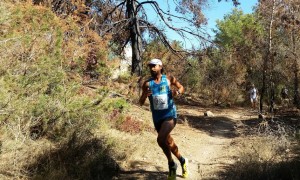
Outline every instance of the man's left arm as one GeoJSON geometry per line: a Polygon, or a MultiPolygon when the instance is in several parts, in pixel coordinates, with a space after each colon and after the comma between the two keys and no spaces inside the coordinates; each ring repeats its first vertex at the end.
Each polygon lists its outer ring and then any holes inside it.
{"type": "Polygon", "coordinates": [[[184,93],[184,88],[178,80],[173,76],[169,76],[170,81],[171,85],[171,86],[175,86],[177,89],[178,90],[173,90],[172,94],[175,95],[179,95],[184,93]]]}

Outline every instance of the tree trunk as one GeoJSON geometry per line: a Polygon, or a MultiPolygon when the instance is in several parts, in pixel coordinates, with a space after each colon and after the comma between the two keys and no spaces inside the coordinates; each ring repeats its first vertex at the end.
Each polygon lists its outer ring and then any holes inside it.
{"type": "MultiPolygon", "coordinates": [[[[294,97],[293,101],[294,105],[298,108],[300,108],[299,95],[299,79],[298,75],[299,71],[299,66],[297,61],[296,50],[295,36],[295,32],[294,32],[295,30],[293,29],[292,36],[293,53],[294,65],[293,64],[294,70],[294,97]]],[[[295,25],[295,23],[293,27],[294,29],[295,25]]]]}
{"type": "Polygon", "coordinates": [[[273,0],[272,9],[269,27],[268,47],[265,58],[264,57],[263,72],[263,80],[261,93],[260,104],[260,111],[262,114],[263,108],[263,104],[264,96],[266,89],[266,78],[269,73],[269,85],[270,95],[269,99],[270,107],[269,111],[272,113],[273,113],[274,107],[274,91],[275,93],[274,86],[273,77],[274,61],[274,57],[272,51],[273,51],[272,42],[273,37],[272,35],[272,31],[274,18],[275,8],[275,4],[276,0],[273,0]],[[270,62],[270,65],[268,65],[269,63],[267,62],[270,62]]]}
{"type": "Polygon", "coordinates": [[[299,97],[299,89],[298,91],[299,85],[299,77],[298,79],[299,68],[297,66],[299,65],[295,66],[294,75],[294,98],[293,102],[295,106],[296,104],[297,108],[300,108],[299,97]]]}
{"type": "Polygon", "coordinates": [[[268,63],[267,64],[268,60],[268,55],[266,55],[264,59],[263,68],[262,86],[260,94],[260,108],[259,110],[261,114],[263,111],[263,105],[264,97],[266,89],[266,80],[268,63]]]}
{"type": "Polygon", "coordinates": [[[273,70],[274,72],[274,62],[273,45],[273,41],[272,43],[273,38],[272,31],[274,19],[275,8],[275,4],[276,0],[273,0],[272,10],[270,22],[269,29],[269,45],[268,54],[268,58],[270,62],[270,80],[269,84],[270,90],[270,95],[269,99],[270,107],[269,112],[272,113],[274,112],[274,94],[275,90],[273,89],[275,88],[274,85],[273,70]]]}
{"type": "Polygon", "coordinates": [[[135,1],[131,0],[127,0],[126,4],[127,8],[127,18],[130,19],[130,25],[129,23],[130,33],[130,37],[132,49],[132,64],[131,73],[132,75],[135,74],[139,76],[142,74],[142,61],[141,57],[142,49],[142,42],[139,24],[139,22],[136,10],[136,6],[135,1]]]}

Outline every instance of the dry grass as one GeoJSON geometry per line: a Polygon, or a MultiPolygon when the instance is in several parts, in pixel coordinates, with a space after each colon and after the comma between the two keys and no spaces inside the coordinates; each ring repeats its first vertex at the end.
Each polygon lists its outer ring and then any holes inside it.
{"type": "Polygon", "coordinates": [[[238,150],[239,154],[236,158],[236,162],[227,168],[226,167],[225,172],[220,173],[222,177],[226,177],[225,179],[235,180],[270,179],[300,179],[300,174],[297,170],[300,164],[299,156],[296,151],[294,151],[295,144],[292,142],[295,142],[285,131],[283,127],[281,127],[281,131],[277,130],[275,134],[272,128],[268,123],[262,123],[260,128],[258,128],[258,134],[252,135],[250,139],[239,143],[240,145],[238,150]]]}

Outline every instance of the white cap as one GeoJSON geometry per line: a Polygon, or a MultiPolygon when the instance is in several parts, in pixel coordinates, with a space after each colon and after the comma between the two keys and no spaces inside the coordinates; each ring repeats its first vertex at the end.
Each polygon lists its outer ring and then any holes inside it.
{"type": "Polygon", "coordinates": [[[153,59],[147,64],[150,65],[148,64],[158,65],[162,65],[162,61],[159,59],[153,59]]]}

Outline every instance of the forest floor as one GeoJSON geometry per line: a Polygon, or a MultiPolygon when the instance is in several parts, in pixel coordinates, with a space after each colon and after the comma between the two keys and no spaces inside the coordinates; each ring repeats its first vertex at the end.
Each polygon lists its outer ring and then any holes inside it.
{"type": "MultiPolygon", "coordinates": [[[[178,112],[179,116],[177,125],[171,134],[179,148],[180,153],[186,158],[188,158],[189,166],[189,179],[195,180],[202,179],[225,179],[224,175],[232,164],[236,162],[243,152],[245,148],[245,144],[251,144],[260,137],[256,134],[260,126],[265,125],[265,121],[258,118],[258,112],[250,109],[251,108],[232,107],[228,109],[220,108],[205,108],[197,106],[185,105],[178,105],[178,112]],[[209,109],[214,115],[210,117],[204,115],[209,109]]],[[[139,145],[135,149],[130,158],[123,162],[122,173],[113,179],[145,179],[154,180],[167,179],[168,170],[167,161],[162,151],[156,143],[156,131],[145,135],[137,135],[139,145]]],[[[146,112],[139,118],[151,118],[151,112],[146,112]]],[[[177,173],[177,179],[182,179],[180,166],[178,166],[177,173]]],[[[292,118],[291,121],[295,121],[299,126],[299,121],[292,118]]],[[[283,151],[288,152],[289,148],[283,151]]],[[[137,114],[139,111],[135,111],[137,114]]],[[[179,165],[178,159],[177,164],[179,165]]]]}

